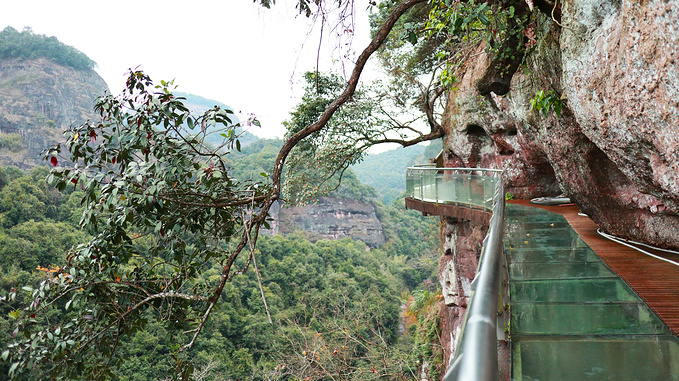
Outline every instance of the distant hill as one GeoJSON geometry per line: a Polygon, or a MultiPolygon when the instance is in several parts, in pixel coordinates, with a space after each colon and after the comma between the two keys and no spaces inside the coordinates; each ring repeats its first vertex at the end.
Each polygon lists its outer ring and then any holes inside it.
{"type": "MultiPolygon", "coordinates": [[[[194,115],[199,115],[212,108],[215,106],[233,111],[235,111],[226,104],[197,95],[183,92],[176,92],[175,95],[186,99],[184,102],[194,115]]],[[[241,136],[240,140],[242,147],[244,147],[258,140],[256,136],[246,131],[241,130],[241,136]]],[[[213,134],[206,139],[212,144],[216,146],[222,143],[222,138],[217,134],[213,134]]],[[[238,124],[240,121],[235,113],[229,116],[233,124],[238,124]]]]}
{"type": "Polygon", "coordinates": [[[7,165],[27,169],[31,168],[42,163],[40,153],[46,148],[63,139],[62,131],[72,125],[81,124],[95,117],[93,107],[96,98],[104,94],[108,87],[104,80],[93,70],[96,64],[83,53],[74,48],[59,42],[57,38],[34,34],[28,26],[21,33],[10,26],[0,32],[0,165],[7,165]]]}
{"type": "Polygon", "coordinates": [[[33,59],[44,58],[60,65],[78,70],[94,69],[97,64],[83,53],[73,47],[63,44],[54,36],[49,37],[45,35],[34,34],[31,28],[27,27],[21,32],[9,26],[0,32],[0,59],[33,60],[33,59]]]}
{"type": "Polygon", "coordinates": [[[426,146],[421,144],[404,148],[399,148],[377,154],[368,155],[361,163],[351,167],[360,181],[375,188],[385,204],[389,204],[402,195],[405,190],[405,175],[407,167],[411,166],[415,164],[426,163],[432,158],[436,157],[440,151],[442,146],[441,140],[437,140],[426,146]]]}

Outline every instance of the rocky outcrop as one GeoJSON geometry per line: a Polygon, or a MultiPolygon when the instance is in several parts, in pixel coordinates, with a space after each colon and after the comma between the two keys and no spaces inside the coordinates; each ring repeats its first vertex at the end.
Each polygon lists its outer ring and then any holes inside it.
{"type": "Polygon", "coordinates": [[[508,191],[520,198],[566,193],[604,230],[614,234],[667,247],[679,248],[679,1],[573,0],[562,3],[562,27],[544,15],[533,26],[538,43],[511,80],[507,95],[483,94],[478,85],[488,82],[490,67],[480,46],[478,59],[469,63],[456,92],[451,92],[443,124],[446,131],[444,160],[446,165],[487,166],[505,169],[508,191]],[[539,91],[552,94],[564,107],[559,116],[552,110],[545,116],[530,107],[530,100],[539,91]]]}
{"type": "Polygon", "coordinates": [[[371,203],[344,198],[326,197],[320,197],[317,203],[301,206],[275,206],[270,212],[272,218],[271,229],[265,233],[270,234],[281,234],[286,235],[298,231],[306,232],[308,239],[313,242],[322,239],[338,239],[349,237],[363,242],[370,247],[376,247],[385,242],[382,226],[376,215],[375,206],[371,203]]]}
{"type": "Polygon", "coordinates": [[[56,64],[46,59],[32,60],[0,60],[0,165],[12,165],[24,168],[29,168],[40,163],[40,153],[47,147],[62,139],[62,131],[71,125],[81,124],[94,117],[93,107],[95,99],[109,89],[103,79],[94,70],[77,70],[56,64]],[[14,142],[11,146],[2,142],[14,142]]]}
{"type": "Polygon", "coordinates": [[[481,243],[487,232],[488,228],[487,224],[480,224],[465,220],[447,217],[442,217],[443,224],[442,236],[444,244],[444,254],[439,263],[439,280],[445,305],[449,308],[442,308],[440,318],[441,331],[448,333],[441,336],[441,342],[444,352],[444,364],[448,363],[455,349],[461,331],[461,327],[471,293],[471,283],[474,279],[481,250],[481,243]]]}

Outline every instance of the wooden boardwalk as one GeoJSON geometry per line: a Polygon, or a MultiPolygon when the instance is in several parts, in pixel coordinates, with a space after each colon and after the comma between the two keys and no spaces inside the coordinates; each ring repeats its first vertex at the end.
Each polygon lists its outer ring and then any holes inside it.
{"type": "Polygon", "coordinates": [[[597,225],[587,217],[578,215],[578,207],[574,205],[562,206],[544,206],[531,204],[527,201],[513,199],[510,203],[527,206],[536,207],[558,213],[564,216],[571,226],[588,246],[598,254],[606,264],[622,278],[647,304],[675,335],[679,337],[679,267],[646,255],[636,250],[609,240],[597,234],[597,225]]]}

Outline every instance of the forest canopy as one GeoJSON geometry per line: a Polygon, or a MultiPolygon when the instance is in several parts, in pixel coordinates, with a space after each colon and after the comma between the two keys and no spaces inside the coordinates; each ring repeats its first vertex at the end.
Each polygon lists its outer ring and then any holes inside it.
{"type": "Polygon", "coordinates": [[[20,32],[8,25],[0,34],[0,59],[28,59],[45,58],[53,61],[61,65],[70,67],[79,70],[93,69],[97,65],[94,61],[78,50],[61,42],[54,36],[49,37],[45,35],[35,34],[29,26],[20,32]]]}
{"type": "MultiPolygon", "coordinates": [[[[194,379],[236,380],[241,379],[332,379],[325,373],[349,375],[354,379],[372,378],[375,372],[394,380],[416,378],[419,357],[435,355],[431,347],[421,344],[413,351],[414,342],[421,340],[418,332],[424,321],[410,321],[408,333],[399,332],[399,305],[418,303],[423,296],[433,297],[432,289],[438,254],[436,221],[422,217],[417,211],[405,211],[402,202],[392,205],[377,205],[387,242],[369,251],[363,243],[349,239],[309,243],[300,232],[284,237],[261,237],[256,252],[259,270],[236,275],[221,294],[219,310],[215,311],[201,339],[187,357],[195,366],[194,379]],[[267,303],[265,308],[258,283],[259,273],[267,303]]],[[[63,273],[69,248],[91,237],[77,226],[84,208],[79,203],[85,194],[79,187],[70,187],[62,193],[45,183],[47,168],[37,168],[27,173],[11,167],[0,168],[0,289],[6,294],[24,287],[38,288],[40,283],[63,273]]],[[[172,328],[165,317],[147,311],[143,316],[145,329],[130,331],[108,360],[117,379],[135,381],[172,377],[175,370],[172,328]]],[[[49,334],[55,343],[67,343],[57,352],[70,351],[72,346],[64,318],[73,309],[60,304],[36,314],[36,324],[49,323],[49,334]]],[[[0,345],[6,346],[24,338],[23,331],[13,332],[20,307],[31,302],[30,296],[23,293],[13,301],[0,304],[0,345]]],[[[222,267],[215,261],[210,261],[199,276],[206,280],[218,278],[222,267]]],[[[237,165],[248,168],[261,159],[252,148],[238,158],[237,165]]],[[[38,368],[15,375],[18,380],[42,379],[38,368]]],[[[74,379],[92,379],[101,374],[84,372],[72,366],[74,379]]],[[[135,242],[140,249],[148,249],[152,237],[136,237],[135,242]]],[[[0,361],[0,374],[7,374],[13,363],[0,361]]],[[[421,307],[406,312],[415,320],[421,307]]]]}

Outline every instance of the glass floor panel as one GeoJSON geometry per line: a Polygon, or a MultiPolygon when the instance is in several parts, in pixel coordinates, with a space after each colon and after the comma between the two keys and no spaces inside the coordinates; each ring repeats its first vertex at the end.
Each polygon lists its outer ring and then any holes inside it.
{"type": "Polygon", "coordinates": [[[618,301],[631,302],[640,302],[639,298],[622,280],[615,278],[551,280],[515,281],[510,284],[511,290],[512,302],[516,303],[523,302],[590,302],[614,302],[618,301]]]}
{"type": "Polygon", "coordinates": [[[508,223],[510,230],[512,226],[520,224],[526,219],[529,218],[528,222],[535,223],[549,224],[554,223],[560,223],[566,221],[563,217],[558,215],[556,216],[549,216],[528,214],[526,215],[518,215],[508,214],[506,220],[507,225],[508,223]]]}
{"type": "Polygon", "coordinates": [[[578,236],[573,237],[553,236],[549,237],[521,236],[505,237],[505,245],[510,246],[516,249],[537,248],[547,248],[551,247],[556,248],[582,247],[582,241],[578,236]]]}
{"type": "Polygon", "coordinates": [[[513,303],[512,308],[512,318],[511,323],[512,335],[602,335],[635,334],[670,334],[669,330],[650,310],[645,304],[641,303],[574,304],[528,303],[513,303]]]}
{"type": "Polygon", "coordinates": [[[606,380],[627,381],[666,381],[679,380],[679,344],[674,336],[651,337],[635,337],[619,339],[605,338],[598,340],[552,340],[548,339],[524,340],[512,344],[512,380],[551,381],[606,380]]]}
{"type": "Polygon", "coordinates": [[[604,263],[600,262],[570,263],[536,263],[527,262],[523,263],[514,263],[510,264],[510,280],[517,280],[540,279],[562,279],[583,278],[612,277],[616,275],[604,263]]]}
{"type": "Polygon", "coordinates": [[[512,221],[514,222],[510,222],[510,219],[507,219],[507,224],[509,229],[519,226],[523,229],[529,229],[533,231],[537,230],[561,228],[570,228],[570,226],[565,219],[556,221],[548,222],[532,222],[520,220],[513,218],[512,221]]]}
{"type": "Polygon", "coordinates": [[[510,332],[512,351],[512,380],[557,380],[679,380],[679,341],[638,296],[574,233],[566,229],[565,220],[562,216],[537,208],[507,205],[505,249],[509,265],[511,319],[510,332]]]}
{"type": "Polygon", "coordinates": [[[583,247],[578,247],[574,248],[554,248],[532,249],[528,249],[510,248],[508,254],[512,263],[535,262],[550,263],[567,263],[596,262],[599,258],[591,249],[583,247]]]}
{"type": "Polygon", "coordinates": [[[562,229],[542,229],[536,230],[530,229],[531,233],[526,234],[522,236],[518,235],[513,236],[510,234],[506,234],[506,238],[510,241],[516,241],[523,242],[533,240],[557,240],[559,245],[561,245],[562,241],[569,240],[578,240],[579,236],[572,229],[568,230],[562,229]]]}

